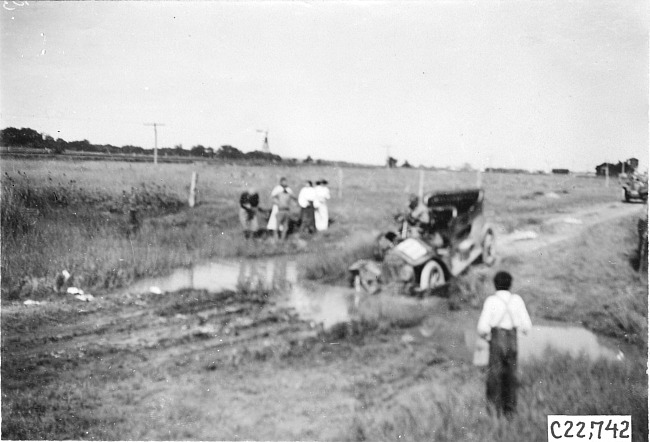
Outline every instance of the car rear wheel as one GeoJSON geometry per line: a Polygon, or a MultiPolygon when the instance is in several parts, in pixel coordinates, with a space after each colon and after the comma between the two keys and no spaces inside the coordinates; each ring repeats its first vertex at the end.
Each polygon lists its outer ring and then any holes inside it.
{"type": "Polygon", "coordinates": [[[481,255],[483,263],[491,267],[496,261],[496,257],[495,236],[490,230],[485,236],[483,240],[482,247],[482,255],[481,255]]]}
{"type": "Polygon", "coordinates": [[[445,284],[446,280],[444,271],[441,265],[436,261],[429,261],[424,267],[421,274],[420,283],[420,288],[423,290],[429,289],[433,289],[441,286],[445,284]]]}

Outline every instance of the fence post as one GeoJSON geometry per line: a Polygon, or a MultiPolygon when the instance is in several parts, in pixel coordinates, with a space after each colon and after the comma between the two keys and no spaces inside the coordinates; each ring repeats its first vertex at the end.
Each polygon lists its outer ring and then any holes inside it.
{"type": "Polygon", "coordinates": [[[476,176],[477,187],[480,188],[482,187],[482,174],[480,169],[478,169],[477,172],[477,178],[476,176]]]}
{"type": "Polygon", "coordinates": [[[419,188],[418,193],[419,199],[422,203],[423,198],[424,180],[424,170],[422,169],[420,169],[419,182],[419,188]]]}
{"type": "Polygon", "coordinates": [[[606,164],[605,173],[606,176],[605,185],[608,189],[609,186],[609,169],[608,164],[606,164]]]}
{"type": "Polygon", "coordinates": [[[342,168],[339,167],[338,174],[338,198],[342,198],[343,194],[343,173],[342,168]]]}
{"type": "Polygon", "coordinates": [[[196,203],[196,189],[198,178],[198,174],[195,170],[194,172],[192,172],[190,188],[189,195],[188,203],[190,208],[194,207],[196,203]]]}

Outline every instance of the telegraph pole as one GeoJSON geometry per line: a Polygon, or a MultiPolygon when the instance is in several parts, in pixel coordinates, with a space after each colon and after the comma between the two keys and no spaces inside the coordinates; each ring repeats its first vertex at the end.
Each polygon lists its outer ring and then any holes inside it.
{"type": "Polygon", "coordinates": [[[155,140],[154,151],[154,164],[157,164],[157,128],[158,126],[162,126],[166,125],[162,123],[158,123],[154,122],[155,123],[144,123],[145,126],[153,126],[154,128],[154,136],[155,140]]]}

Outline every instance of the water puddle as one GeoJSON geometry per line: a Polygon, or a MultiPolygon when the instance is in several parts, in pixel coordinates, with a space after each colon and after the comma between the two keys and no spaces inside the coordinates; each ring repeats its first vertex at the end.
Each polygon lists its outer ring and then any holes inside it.
{"type": "Polygon", "coordinates": [[[269,290],[273,296],[272,303],[281,308],[286,308],[295,312],[300,319],[320,325],[327,329],[336,324],[354,320],[385,321],[395,324],[406,325],[420,321],[443,301],[439,298],[432,298],[424,301],[411,298],[391,296],[387,294],[373,295],[356,295],[352,288],[317,284],[308,282],[298,282],[296,262],[291,260],[278,258],[262,260],[218,261],[175,270],[167,276],[143,279],[129,288],[129,292],[157,296],[185,289],[207,290],[213,292],[228,290],[251,290],[260,289],[269,290]]]}
{"type": "MultiPolygon", "coordinates": [[[[535,327],[526,335],[518,333],[518,349],[519,361],[525,361],[530,359],[543,357],[545,351],[549,348],[559,352],[568,354],[573,357],[584,355],[593,361],[602,358],[609,360],[624,360],[624,355],[620,350],[603,342],[593,333],[583,328],[574,326],[570,327],[541,325],[535,327]]],[[[465,330],[465,344],[475,365],[487,365],[488,359],[488,343],[477,336],[475,329],[465,330]]]]}
{"type": "Polygon", "coordinates": [[[354,295],[351,288],[312,284],[298,284],[296,262],[284,259],[250,260],[243,259],[239,261],[225,261],[205,263],[188,268],[177,269],[167,276],[143,279],[129,288],[129,292],[142,294],[173,292],[185,289],[207,290],[213,292],[228,290],[248,290],[263,289],[272,291],[276,305],[291,309],[303,320],[320,324],[328,328],[338,323],[350,321],[354,308],[354,295]]]}
{"type": "Polygon", "coordinates": [[[297,278],[295,262],[284,260],[243,260],[239,261],[224,261],[205,263],[186,268],[175,269],[170,275],[143,279],[137,282],[129,288],[129,292],[140,293],[150,293],[153,286],[163,292],[173,292],[186,289],[206,290],[212,292],[217,292],[226,290],[251,289],[263,288],[268,290],[281,289],[296,282],[297,278]]]}

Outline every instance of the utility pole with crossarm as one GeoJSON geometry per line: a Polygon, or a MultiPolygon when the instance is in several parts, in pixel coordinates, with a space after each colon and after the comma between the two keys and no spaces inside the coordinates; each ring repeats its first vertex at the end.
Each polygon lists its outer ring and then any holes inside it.
{"type": "Polygon", "coordinates": [[[154,128],[154,136],[155,140],[154,151],[154,164],[157,164],[157,128],[158,126],[162,126],[166,125],[162,123],[158,123],[154,122],[155,123],[144,123],[145,126],[153,126],[154,128]]]}

